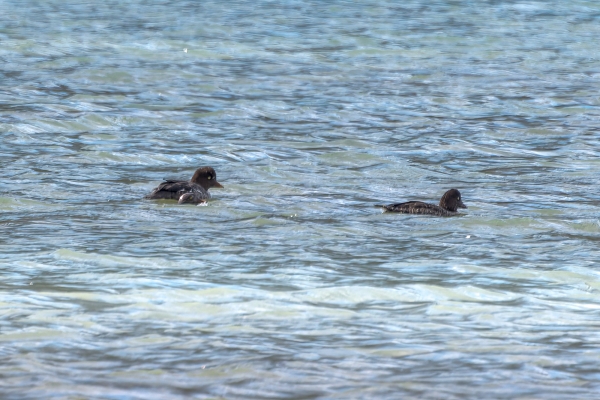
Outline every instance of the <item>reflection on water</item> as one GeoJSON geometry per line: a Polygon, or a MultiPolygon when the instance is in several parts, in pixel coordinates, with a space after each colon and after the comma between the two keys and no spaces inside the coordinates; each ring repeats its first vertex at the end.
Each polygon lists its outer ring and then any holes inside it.
{"type": "Polygon", "coordinates": [[[275,397],[438,398],[589,398],[600,389],[597,375],[600,278],[596,268],[600,235],[598,180],[600,147],[598,134],[600,64],[595,56],[600,8],[595,2],[392,2],[225,2],[1,2],[0,55],[0,171],[1,267],[0,391],[4,398],[271,398],[275,397]],[[167,201],[147,202],[141,198],[165,178],[188,179],[198,166],[213,165],[225,189],[215,189],[208,207],[181,206],[167,201]],[[459,188],[469,209],[452,219],[382,213],[373,205],[414,199],[435,202],[451,187],[459,188]]]}

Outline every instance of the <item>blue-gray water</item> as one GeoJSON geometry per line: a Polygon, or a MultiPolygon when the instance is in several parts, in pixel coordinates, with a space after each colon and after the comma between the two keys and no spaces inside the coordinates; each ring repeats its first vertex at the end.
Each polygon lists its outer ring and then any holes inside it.
{"type": "Polygon", "coordinates": [[[0,1],[0,397],[6,399],[371,398],[475,399],[488,398],[595,399],[600,389],[600,62],[598,55],[600,4],[595,1],[283,1],[279,2],[163,1],[0,1]],[[165,177],[187,178],[202,165],[214,166],[225,189],[212,189],[214,199],[204,208],[141,199],[165,177]],[[438,201],[445,189],[459,188],[468,207],[460,217],[442,218],[381,213],[374,205],[410,200],[438,201]]]}

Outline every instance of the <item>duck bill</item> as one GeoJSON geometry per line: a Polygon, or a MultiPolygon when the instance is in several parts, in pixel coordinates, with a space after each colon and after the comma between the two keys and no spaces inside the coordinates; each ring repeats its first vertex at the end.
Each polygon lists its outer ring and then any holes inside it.
{"type": "Polygon", "coordinates": [[[459,201],[458,206],[460,208],[462,208],[467,209],[468,207],[461,201],[459,201]]]}
{"type": "Polygon", "coordinates": [[[219,188],[223,188],[225,187],[218,182],[216,181],[215,180],[212,187],[219,188]]]}

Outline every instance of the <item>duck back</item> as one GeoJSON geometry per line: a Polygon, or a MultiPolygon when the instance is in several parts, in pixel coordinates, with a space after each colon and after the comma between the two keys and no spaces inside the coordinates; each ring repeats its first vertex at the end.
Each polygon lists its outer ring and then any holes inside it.
{"type": "Polygon", "coordinates": [[[174,199],[178,200],[185,193],[198,193],[198,197],[202,197],[206,199],[210,198],[209,192],[199,185],[188,181],[181,181],[167,180],[154,189],[150,194],[146,196],[146,199],[174,199]]]}
{"type": "Polygon", "coordinates": [[[432,204],[422,202],[418,201],[410,201],[408,202],[387,205],[382,207],[387,211],[392,212],[396,212],[410,214],[422,214],[426,215],[447,216],[458,214],[455,212],[449,211],[439,206],[432,204]]]}

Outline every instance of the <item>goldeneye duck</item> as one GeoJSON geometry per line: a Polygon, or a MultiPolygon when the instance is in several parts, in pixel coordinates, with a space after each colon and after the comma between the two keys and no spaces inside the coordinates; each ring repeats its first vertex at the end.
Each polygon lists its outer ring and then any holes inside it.
{"type": "Polygon", "coordinates": [[[457,208],[468,208],[462,201],[460,192],[456,189],[449,189],[442,197],[438,206],[432,204],[416,201],[412,201],[401,203],[379,206],[377,207],[382,207],[389,212],[397,212],[411,214],[423,214],[441,216],[446,216],[457,215],[457,208]]]}
{"type": "Polygon", "coordinates": [[[211,196],[208,190],[213,187],[220,188],[224,188],[216,179],[216,173],[213,167],[202,167],[197,169],[192,177],[189,181],[183,181],[167,180],[154,189],[149,195],[145,196],[146,199],[174,199],[178,200],[179,204],[186,203],[202,203],[211,198],[211,196]],[[184,196],[189,193],[191,196],[184,196]]]}

